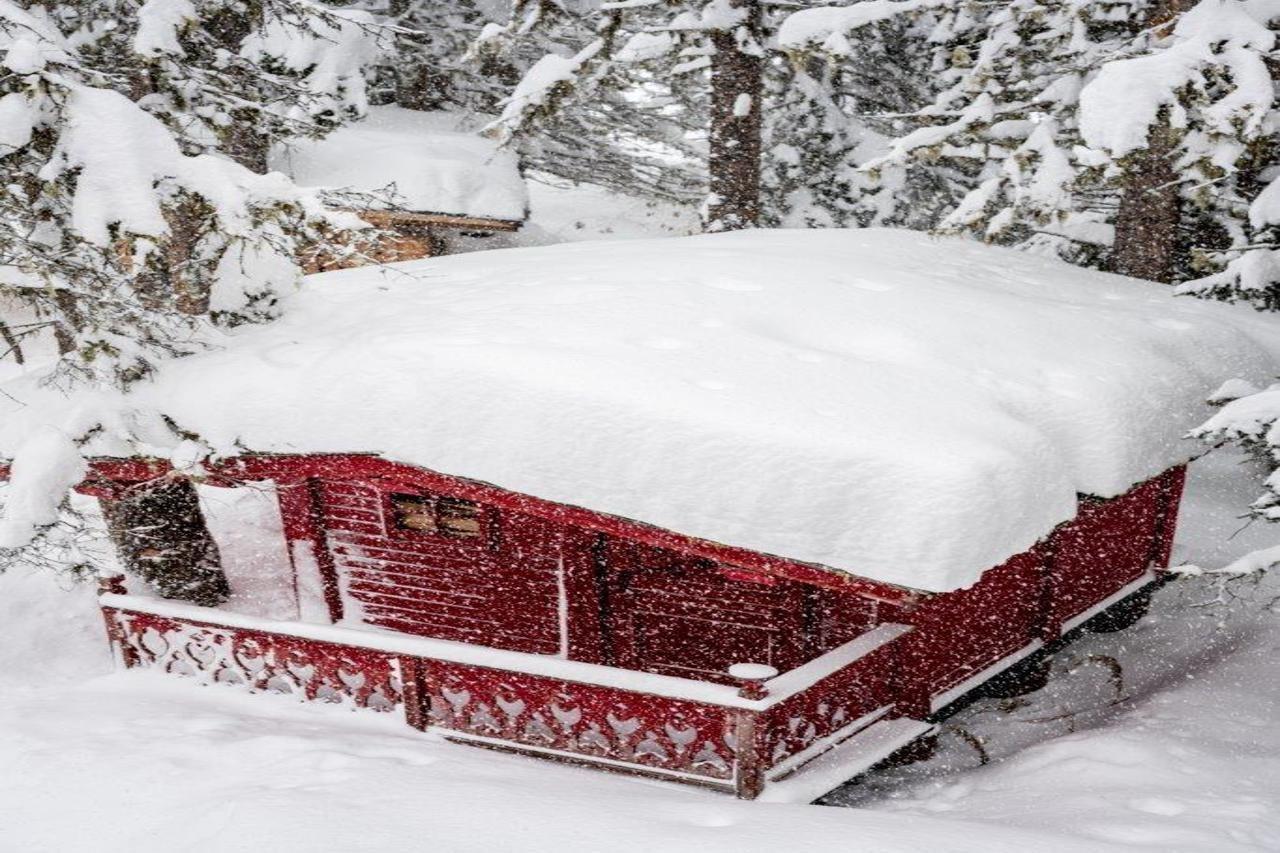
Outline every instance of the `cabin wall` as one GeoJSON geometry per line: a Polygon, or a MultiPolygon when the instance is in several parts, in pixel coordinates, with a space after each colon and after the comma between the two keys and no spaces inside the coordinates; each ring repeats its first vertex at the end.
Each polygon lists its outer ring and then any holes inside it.
{"type": "Polygon", "coordinates": [[[1111,500],[1085,500],[1076,518],[1060,526],[1047,540],[984,574],[981,580],[969,588],[929,597],[910,611],[883,614],[886,621],[900,621],[914,626],[915,630],[901,640],[899,696],[916,713],[927,713],[928,699],[953,687],[1035,641],[1057,639],[1064,622],[1098,604],[1138,578],[1151,566],[1167,566],[1185,471],[1177,467],[1111,500]]]}
{"type": "Polygon", "coordinates": [[[558,531],[554,525],[530,516],[484,508],[484,535],[463,541],[411,530],[396,530],[390,522],[389,495],[411,487],[403,485],[376,486],[347,481],[325,480],[319,485],[319,508],[343,602],[345,618],[401,632],[543,654],[560,652],[558,556],[558,531]]]}
{"type": "Polygon", "coordinates": [[[731,682],[725,671],[735,663],[766,663],[781,671],[791,669],[867,630],[875,621],[874,606],[798,582],[761,575],[668,550],[613,537],[602,538],[597,589],[605,616],[599,663],[711,681],[731,682]]]}
{"type": "Polygon", "coordinates": [[[1109,501],[1085,502],[1078,517],[1033,549],[988,572],[968,589],[928,597],[910,608],[874,601],[853,590],[823,588],[770,576],[506,508],[477,504],[477,534],[464,540],[396,527],[391,495],[408,492],[435,498],[412,479],[314,480],[310,489],[315,530],[345,619],[402,632],[706,680],[729,682],[726,671],[733,663],[764,663],[785,671],[853,639],[883,621],[903,622],[916,628],[898,643],[897,695],[914,708],[1033,642],[1056,638],[1063,622],[1102,600],[1168,557],[1182,476],[1176,469],[1109,501]]]}
{"type": "Polygon", "coordinates": [[[968,588],[934,596],[909,613],[900,615],[896,620],[912,625],[915,630],[900,640],[899,662],[903,689],[918,702],[950,687],[1023,647],[1035,639],[1043,619],[1042,593],[1048,564],[1045,549],[1037,548],[1012,558],[1001,566],[987,571],[979,582],[968,588]]]}
{"type": "Polygon", "coordinates": [[[1176,522],[1177,500],[1169,497],[1174,493],[1180,494],[1183,469],[1178,469],[1139,485],[1125,494],[1109,501],[1084,501],[1076,519],[1058,530],[1053,540],[1053,560],[1049,579],[1052,608],[1047,620],[1055,626],[1077,615],[1139,577],[1153,563],[1164,566],[1168,559],[1164,527],[1173,528],[1176,522]]]}
{"type": "MultiPolygon", "coordinates": [[[[575,660],[729,683],[726,671],[733,663],[764,663],[786,671],[856,636],[876,624],[875,604],[808,585],[722,566],[707,560],[496,507],[481,505],[482,535],[462,540],[396,527],[392,495],[412,493],[430,497],[435,494],[410,481],[363,482],[321,478],[310,485],[313,536],[322,543],[321,573],[328,573],[339,617],[405,633],[543,654],[560,654],[575,660]]],[[[285,513],[296,517],[301,510],[292,504],[285,513]]]]}

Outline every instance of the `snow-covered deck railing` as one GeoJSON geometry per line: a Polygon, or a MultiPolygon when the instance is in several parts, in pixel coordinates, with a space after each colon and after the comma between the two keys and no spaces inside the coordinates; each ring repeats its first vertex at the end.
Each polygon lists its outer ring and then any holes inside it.
{"type": "Polygon", "coordinates": [[[121,593],[115,584],[100,599],[109,635],[122,663],[194,676],[210,683],[228,683],[382,711],[402,707],[410,726],[440,731],[445,737],[731,790],[743,797],[756,797],[769,775],[789,774],[891,712],[891,704],[870,685],[887,684],[885,668],[894,666],[894,641],[911,629],[894,623],[881,626],[804,665],[765,681],[736,687],[454,642],[339,626],[278,621],[121,593]]]}

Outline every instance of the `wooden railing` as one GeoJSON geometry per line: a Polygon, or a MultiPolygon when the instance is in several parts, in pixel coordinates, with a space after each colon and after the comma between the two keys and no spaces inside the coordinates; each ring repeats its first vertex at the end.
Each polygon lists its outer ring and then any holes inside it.
{"type": "Polygon", "coordinates": [[[293,693],[301,698],[389,712],[401,707],[410,725],[456,740],[726,790],[748,799],[759,795],[772,769],[788,773],[891,710],[884,694],[893,662],[893,640],[910,629],[887,624],[799,668],[765,681],[734,687],[470,645],[339,626],[269,621],[234,613],[123,594],[118,587],[108,587],[100,599],[112,645],[124,666],[156,668],[213,683],[237,684],[251,690],[293,693]]]}

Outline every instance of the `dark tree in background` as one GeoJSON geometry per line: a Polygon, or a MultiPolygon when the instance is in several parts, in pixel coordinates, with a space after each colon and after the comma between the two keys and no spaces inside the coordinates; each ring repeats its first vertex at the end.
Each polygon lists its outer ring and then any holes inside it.
{"type": "MultiPolygon", "coordinates": [[[[1174,282],[1178,261],[1182,198],[1174,160],[1179,154],[1176,135],[1167,109],[1162,109],[1149,130],[1145,149],[1130,155],[1126,164],[1116,217],[1110,267],[1116,272],[1140,278],[1167,283],[1174,282]]],[[[1146,30],[1158,33],[1169,29],[1177,17],[1195,5],[1194,0],[1161,0],[1148,7],[1143,24],[1146,30]]]]}
{"type": "Polygon", "coordinates": [[[762,91],[764,56],[761,7],[758,0],[731,0],[730,8],[740,13],[742,19],[709,34],[713,51],[710,72],[710,113],[708,166],[709,192],[703,217],[705,230],[714,232],[757,226],[760,216],[762,125],[762,91]]]}

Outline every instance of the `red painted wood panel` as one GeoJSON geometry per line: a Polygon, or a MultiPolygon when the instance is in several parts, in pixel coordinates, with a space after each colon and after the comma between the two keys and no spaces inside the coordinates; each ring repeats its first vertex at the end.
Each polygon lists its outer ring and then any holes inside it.
{"type": "Polygon", "coordinates": [[[761,577],[758,582],[704,559],[611,537],[604,543],[606,620],[604,625],[607,662],[622,667],[732,684],[725,671],[733,664],[747,662],[768,664],[785,672],[815,655],[812,629],[806,625],[806,587],[791,581],[761,577]]]}
{"type": "Polygon", "coordinates": [[[1042,619],[1042,590],[1046,567],[1045,550],[1037,548],[1014,557],[1001,566],[987,571],[979,581],[969,588],[933,596],[910,613],[896,618],[914,626],[914,631],[903,638],[899,647],[904,687],[916,702],[949,688],[1034,640],[1042,619]]]}
{"type": "Polygon", "coordinates": [[[1157,557],[1161,544],[1159,530],[1166,486],[1165,479],[1158,477],[1136,487],[1125,494],[1110,500],[1083,500],[1076,519],[1057,530],[1051,540],[1053,556],[1051,575],[1052,620],[1059,624],[1103,600],[1142,574],[1157,557]]]}
{"type": "Polygon", "coordinates": [[[483,533],[475,538],[451,538],[438,534],[395,527],[388,495],[403,492],[433,495],[412,482],[384,481],[369,483],[323,480],[321,490],[321,514],[349,617],[356,616],[369,624],[406,633],[549,655],[560,651],[559,583],[559,531],[554,524],[527,515],[482,505],[483,533]]]}
{"type": "Polygon", "coordinates": [[[893,701],[898,672],[897,646],[889,643],[806,689],[769,708],[763,715],[761,746],[767,766],[774,766],[893,701]]]}
{"type": "MultiPolygon", "coordinates": [[[[348,453],[344,454],[253,454],[207,462],[208,475],[231,484],[264,479],[286,484],[316,477],[330,482],[352,484],[396,481],[420,486],[433,491],[478,501],[503,511],[513,511],[594,534],[614,536],[749,569],[753,571],[886,602],[909,603],[920,597],[918,592],[805,563],[677,533],[640,522],[514,492],[484,482],[449,475],[385,459],[373,454],[348,453]]],[[[134,483],[162,476],[170,470],[169,461],[157,459],[94,458],[90,467],[95,480],[81,488],[91,491],[101,478],[116,483],[134,483]]]]}
{"type": "Polygon", "coordinates": [[[1077,518],[1060,526],[1044,543],[983,574],[979,582],[964,590],[930,596],[915,606],[897,610],[893,605],[880,605],[880,616],[886,621],[903,621],[916,629],[900,642],[899,697],[915,713],[927,713],[928,698],[948,689],[1036,639],[1055,640],[1063,621],[1101,602],[1140,576],[1154,562],[1159,564],[1167,559],[1185,470],[1178,467],[1111,500],[1083,500],[1077,518]]]}

